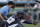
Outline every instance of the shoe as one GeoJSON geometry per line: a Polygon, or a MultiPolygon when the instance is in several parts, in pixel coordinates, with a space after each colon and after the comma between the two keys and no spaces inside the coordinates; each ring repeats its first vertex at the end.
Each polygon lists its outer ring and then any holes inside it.
{"type": "Polygon", "coordinates": [[[33,21],[33,24],[36,25],[37,25],[36,21],[33,21]]]}
{"type": "Polygon", "coordinates": [[[36,23],[38,23],[37,21],[36,23]]]}

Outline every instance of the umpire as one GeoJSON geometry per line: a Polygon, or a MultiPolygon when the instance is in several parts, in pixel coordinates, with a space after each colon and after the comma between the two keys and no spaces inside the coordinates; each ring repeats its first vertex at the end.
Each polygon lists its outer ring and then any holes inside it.
{"type": "MultiPolygon", "coordinates": [[[[10,7],[11,9],[15,3],[12,2],[14,1],[9,1],[8,4],[0,9],[0,27],[4,27],[5,25],[6,19],[7,19],[7,15],[8,15],[10,11],[10,7]]],[[[7,24],[6,26],[7,27],[7,24]]]]}

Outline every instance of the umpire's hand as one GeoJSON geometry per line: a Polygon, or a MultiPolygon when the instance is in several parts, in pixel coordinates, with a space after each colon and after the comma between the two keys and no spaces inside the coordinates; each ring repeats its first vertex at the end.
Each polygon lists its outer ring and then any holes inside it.
{"type": "Polygon", "coordinates": [[[6,22],[6,20],[3,21],[6,22]]]}

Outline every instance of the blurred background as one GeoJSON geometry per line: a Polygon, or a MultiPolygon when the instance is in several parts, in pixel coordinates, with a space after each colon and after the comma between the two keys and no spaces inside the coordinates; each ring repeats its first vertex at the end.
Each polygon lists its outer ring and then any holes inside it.
{"type": "MultiPolygon", "coordinates": [[[[34,8],[35,4],[37,4],[38,1],[40,5],[40,0],[0,0],[0,8],[4,6],[7,5],[8,1],[13,1],[15,3],[15,8],[14,8],[15,11],[14,11],[11,9],[12,11],[11,11],[12,13],[9,14],[11,14],[14,13],[16,11],[15,9],[19,10],[19,9],[22,10],[22,9],[25,9],[25,7],[27,8],[27,6],[26,5],[29,5],[28,7],[30,7],[31,9],[34,8]],[[12,11],[13,11],[13,12],[12,11]]],[[[40,13],[40,10],[39,13],[40,13]]],[[[37,6],[36,6],[37,7],[37,6]]]]}
{"type": "MultiPolygon", "coordinates": [[[[16,12],[20,10],[24,11],[27,16],[31,16],[29,17],[36,19],[32,16],[36,15],[37,20],[36,18],[37,22],[39,20],[40,23],[40,0],[0,0],[0,8],[6,5],[7,5],[8,1],[13,1],[15,3],[14,8],[14,10],[12,7],[8,16],[9,17],[11,15],[16,14],[16,12]]],[[[33,19],[32,18],[32,20],[33,20],[33,19]]],[[[29,25],[29,27],[30,27],[30,26],[29,25]]],[[[37,25],[37,27],[38,27],[38,26],[37,25]]]]}

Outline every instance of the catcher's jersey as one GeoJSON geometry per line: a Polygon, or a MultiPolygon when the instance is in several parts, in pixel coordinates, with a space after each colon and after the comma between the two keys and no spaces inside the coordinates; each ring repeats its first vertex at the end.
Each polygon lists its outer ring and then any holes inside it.
{"type": "Polygon", "coordinates": [[[18,19],[20,18],[16,15],[14,15],[10,17],[9,18],[7,21],[9,25],[10,26],[16,24],[18,25],[20,23],[25,21],[21,21],[21,17],[19,21],[18,19]]]}
{"type": "Polygon", "coordinates": [[[13,27],[14,25],[14,27],[18,25],[22,25],[22,23],[25,23],[28,24],[26,23],[30,24],[31,24],[31,23],[25,20],[20,19],[22,18],[18,19],[20,18],[16,15],[12,15],[14,16],[9,17],[8,21],[7,19],[8,27],[13,27]]]}
{"type": "Polygon", "coordinates": [[[7,21],[9,25],[9,26],[15,24],[19,22],[18,20],[18,16],[16,15],[14,15],[10,17],[7,21]]]}

